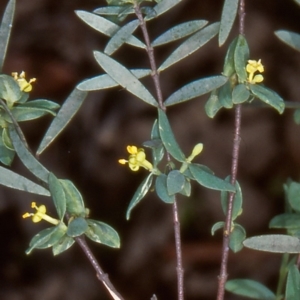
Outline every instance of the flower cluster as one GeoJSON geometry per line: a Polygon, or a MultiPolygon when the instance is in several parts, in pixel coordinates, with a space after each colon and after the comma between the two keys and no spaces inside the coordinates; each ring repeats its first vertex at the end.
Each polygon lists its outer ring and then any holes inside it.
{"type": "Polygon", "coordinates": [[[32,85],[30,84],[36,81],[36,78],[33,78],[28,81],[25,78],[25,73],[26,72],[22,71],[19,76],[17,72],[13,72],[12,75],[12,76],[18,83],[20,87],[21,91],[28,92],[30,92],[32,89],[32,85]]]}
{"type": "Polygon", "coordinates": [[[248,60],[248,63],[246,67],[246,70],[248,74],[248,79],[247,79],[250,84],[254,84],[262,82],[264,78],[263,79],[263,75],[260,74],[254,75],[257,71],[261,73],[265,72],[264,71],[264,67],[261,62],[261,59],[257,60],[259,61],[253,60],[248,60]]]}
{"type": "Polygon", "coordinates": [[[121,158],[118,162],[121,164],[125,164],[128,163],[129,167],[132,171],[138,171],[140,167],[142,167],[150,171],[154,168],[153,167],[151,163],[146,159],[146,155],[144,149],[142,148],[138,148],[135,146],[127,146],[127,150],[130,155],[129,156],[128,160],[122,159],[121,158]]]}
{"type": "Polygon", "coordinates": [[[30,207],[36,209],[36,213],[28,213],[28,212],[22,215],[23,219],[24,218],[32,217],[32,221],[35,223],[39,222],[42,220],[44,220],[54,225],[58,225],[60,221],[51,217],[46,214],[46,209],[45,205],[42,205],[38,207],[35,202],[32,202],[30,207]]]}

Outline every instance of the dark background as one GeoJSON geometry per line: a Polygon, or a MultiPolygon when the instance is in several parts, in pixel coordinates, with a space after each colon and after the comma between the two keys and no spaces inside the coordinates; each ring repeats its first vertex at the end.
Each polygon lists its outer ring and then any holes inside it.
{"type": "MultiPolygon", "coordinates": [[[[41,157],[41,162],[58,177],[70,179],[78,187],[91,211],[91,217],[108,223],[120,233],[121,249],[113,249],[97,244],[89,243],[100,263],[125,299],[149,299],[155,293],[159,299],[176,299],[176,277],[172,214],[171,206],[162,203],[151,193],[133,210],[130,221],[125,220],[126,209],[135,190],[148,172],[142,171],[134,173],[117,163],[119,158],[126,158],[126,145],[140,145],[149,138],[156,111],[122,89],[117,88],[98,92],[91,92],[73,121],[41,157]]],[[[86,25],[75,15],[74,10],[91,10],[104,5],[105,1],[86,1],[18,0],[17,7],[4,73],[26,71],[28,78],[37,77],[30,99],[45,98],[61,103],[81,80],[103,73],[93,58],[93,50],[103,50],[107,41],[106,37],[86,25]]],[[[55,217],[55,210],[49,199],[3,188],[1,192],[0,211],[0,300],[108,299],[92,268],[77,245],[57,257],[53,257],[51,250],[36,250],[28,256],[24,253],[32,236],[48,225],[41,223],[35,224],[20,217],[23,213],[30,210],[31,201],[48,204],[50,214],[55,217]]],[[[246,228],[248,236],[273,232],[268,229],[268,222],[274,215],[283,212],[283,184],[288,176],[297,181],[299,174],[299,127],[293,123],[292,112],[287,110],[280,116],[275,110],[267,108],[243,108],[239,178],[244,197],[244,213],[237,221],[246,228]]],[[[245,31],[253,59],[261,59],[265,67],[265,85],[275,90],[286,100],[297,101],[300,90],[299,79],[300,54],[281,43],[274,35],[275,30],[284,29],[300,32],[300,8],[292,1],[246,0],[246,20],[245,31]]],[[[221,231],[211,237],[210,230],[213,224],[224,219],[220,204],[219,193],[194,185],[191,199],[179,198],[183,248],[183,263],[185,271],[185,291],[187,300],[202,299],[215,299],[221,254],[221,231]]],[[[207,165],[220,177],[226,177],[230,172],[233,130],[233,110],[223,110],[212,120],[207,117],[203,109],[207,96],[168,109],[170,120],[178,141],[187,156],[198,141],[204,143],[204,152],[194,161],[207,165]]],[[[167,96],[191,80],[221,73],[227,44],[219,49],[216,37],[196,53],[162,73],[163,96],[167,96]]],[[[260,281],[275,291],[281,256],[244,249],[237,254],[231,254],[229,260],[229,278],[249,278],[260,281]]],[[[169,12],[149,23],[150,36],[154,38],[170,27],[181,22],[196,19],[205,19],[213,23],[220,19],[223,0],[199,1],[185,0],[169,12]]],[[[21,125],[32,149],[36,150],[52,118],[46,117],[21,125]]],[[[145,52],[125,46],[113,56],[129,67],[148,67],[145,52]]],[[[159,66],[176,44],[157,48],[157,61],[159,66]]],[[[17,159],[12,166],[15,171],[32,178],[17,159]]],[[[153,91],[152,81],[146,79],[145,83],[153,91]]],[[[7,1],[1,1],[0,11],[4,10],[7,1]]],[[[228,294],[225,299],[242,299],[228,294]]],[[[229,40],[237,35],[237,27],[229,40]]]]}

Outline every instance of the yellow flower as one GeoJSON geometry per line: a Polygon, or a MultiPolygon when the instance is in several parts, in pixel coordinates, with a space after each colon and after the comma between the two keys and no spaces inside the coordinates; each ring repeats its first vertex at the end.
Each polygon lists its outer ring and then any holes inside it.
{"type": "Polygon", "coordinates": [[[12,75],[14,79],[15,80],[17,81],[20,87],[21,91],[28,92],[30,92],[32,89],[32,85],[30,84],[36,81],[36,78],[33,78],[28,81],[25,78],[25,73],[26,72],[22,71],[19,76],[17,72],[13,72],[12,75]]]}
{"type": "Polygon", "coordinates": [[[150,171],[154,168],[153,167],[151,163],[147,160],[146,159],[146,155],[143,148],[138,148],[135,146],[127,146],[127,150],[130,155],[129,156],[128,160],[122,159],[121,158],[118,162],[121,164],[125,164],[128,163],[129,167],[132,171],[138,171],[140,167],[142,167],[150,171]]]}
{"type": "Polygon", "coordinates": [[[248,82],[252,84],[254,84],[262,82],[264,78],[263,79],[263,75],[260,74],[254,75],[257,71],[261,73],[265,72],[264,71],[264,67],[261,62],[261,59],[257,60],[259,61],[252,60],[248,60],[248,63],[246,67],[246,70],[248,74],[248,82]]]}
{"type": "Polygon", "coordinates": [[[201,143],[199,143],[195,145],[190,156],[187,159],[188,162],[191,162],[195,157],[201,153],[203,149],[203,144],[201,143]]]}
{"type": "Polygon", "coordinates": [[[31,208],[33,208],[37,210],[37,212],[35,213],[26,213],[21,216],[24,218],[32,217],[32,221],[35,223],[40,222],[42,219],[54,225],[58,225],[60,222],[60,221],[51,217],[46,214],[46,209],[45,205],[42,205],[38,207],[35,202],[32,202],[31,204],[31,208]]]}

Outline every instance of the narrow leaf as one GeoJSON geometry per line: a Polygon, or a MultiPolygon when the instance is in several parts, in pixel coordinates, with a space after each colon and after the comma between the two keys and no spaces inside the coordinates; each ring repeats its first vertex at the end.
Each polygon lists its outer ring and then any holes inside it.
{"type": "Polygon", "coordinates": [[[41,186],[36,184],[33,182],[22,176],[0,166],[0,184],[8,187],[11,188],[35,194],[46,196],[50,196],[50,192],[41,186]]]}
{"type": "Polygon", "coordinates": [[[212,237],[213,236],[217,230],[224,228],[225,222],[221,221],[216,223],[212,226],[211,233],[212,237]]]}
{"type": "Polygon", "coordinates": [[[235,68],[234,59],[235,49],[238,41],[238,37],[234,39],[229,46],[226,54],[223,69],[223,75],[227,76],[228,77],[232,76],[235,72],[235,68]]]}
{"type": "Polygon", "coordinates": [[[159,106],[158,105],[155,99],[145,87],[129,70],[119,63],[105,54],[97,51],[95,51],[94,54],[95,57],[100,66],[104,69],[105,72],[117,82],[131,93],[147,103],[156,107],[159,106]]]}
{"type": "Polygon", "coordinates": [[[237,41],[236,48],[235,46],[234,59],[235,69],[239,79],[239,82],[242,83],[246,81],[247,79],[246,65],[248,60],[249,60],[249,48],[246,40],[244,36],[243,35],[239,35],[237,41]]]}
{"type": "Polygon", "coordinates": [[[49,182],[49,187],[54,204],[56,208],[57,213],[61,221],[63,219],[66,211],[66,199],[65,195],[64,190],[60,182],[55,176],[53,173],[50,173],[49,175],[49,179],[48,184],[49,182]]]}
{"type": "MultiPolygon", "coordinates": [[[[155,12],[156,12],[156,16],[155,17],[157,17],[166,12],[176,5],[183,0],[162,0],[164,1],[160,1],[154,8],[155,12]]],[[[147,21],[154,18],[154,17],[155,16],[147,17],[144,19],[147,21]]]]}
{"type": "Polygon", "coordinates": [[[179,146],[176,141],[170,125],[167,117],[165,113],[160,109],[158,109],[158,113],[159,117],[158,121],[159,123],[159,128],[160,136],[165,147],[168,152],[177,160],[183,162],[185,161],[185,157],[179,146]]]}
{"type": "Polygon", "coordinates": [[[271,219],[269,226],[271,228],[276,228],[295,229],[300,229],[300,214],[292,213],[286,213],[278,215],[271,219]]]}
{"type": "Polygon", "coordinates": [[[300,274],[298,269],[296,265],[292,265],[288,273],[287,279],[286,288],[285,300],[291,300],[300,299],[300,274]]]}
{"type": "Polygon", "coordinates": [[[218,95],[218,99],[221,105],[224,107],[229,109],[233,107],[232,94],[232,89],[231,85],[229,81],[228,80],[225,84],[220,87],[218,95]]]}
{"type": "Polygon", "coordinates": [[[37,155],[40,155],[54,140],[60,133],[68,124],[72,119],[76,113],[79,109],[87,95],[87,93],[79,90],[75,88],[66,100],[57,114],[47,131],[40,144],[37,151],[37,155]]]}
{"type": "Polygon", "coordinates": [[[240,0],[225,0],[222,12],[219,34],[219,46],[222,46],[225,42],[228,37],[231,30],[234,22],[236,18],[239,1],[240,0]]]}
{"type": "Polygon", "coordinates": [[[13,20],[15,9],[15,0],[10,0],[7,5],[2,19],[0,30],[0,72],[2,72],[2,69],[5,58],[11,32],[13,20]]]}
{"type": "Polygon", "coordinates": [[[285,107],[284,100],[276,93],[274,91],[267,88],[261,85],[255,84],[250,84],[250,89],[253,94],[259,99],[274,108],[281,114],[283,113],[285,107]]]}
{"type": "MultiPolygon", "coordinates": [[[[114,80],[107,74],[103,74],[86,80],[77,85],[77,89],[84,91],[91,91],[104,89],[118,86],[119,84],[114,80]]],[[[142,78],[151,74],[151,70],[149,69],[131,69],[130,72],[135,76],[138,78],[142,78]]]]}
{"type": "Polygon", "coordinates": [[[151,44],[153,47],[158,46],[172,42],[177,40],[194,33],[204,27],[208,22],[209,21],[203,20],[195,20],[193,21],[189,21],[175,26],[165,32],[154,40],[151,44]]]}
{"type": "Polygon", "coordinates": [[[133,20],[122,27],[115,33],[106,46],[104,53],[108,55],[111,55],[117,50],[129,39],[132,34],[137,28],[139,25],[139,20],[133,20]]]}
{"type": "Polygon", "coordinates": [[[143,181],[137,189],[134,195],[131,200],[126,213],[126,219],[129,220],[131,211],[145,196],[148,192],[152,184],[153,176],[153,175],[151,172],[143,181]]]}
{"type": "Polygon", "coordinates": [[[280,31],[276,31],[275,34],[279,39],[294,49],[298,51],[300,51],[300,34],[289,31],[283,30],[278,30],[280,31]]]}
{"type": "Polygon", "coordinates": [[[123,15],[125,13],[124,10],[126,10],[126,14],[134,14],[134,10],[131,6],[131,9],[128,10],[128,6],[127,8],[124,8],[124,5],[120,6],[107,6],[98,8],[93,11],[95,13],[101,15],[115,15],[117,16],[121,14],[123,15]]]}
{"type": "Polygon", "coordinates": [[[38,178],[47,183],[48,181],[49,171],[35,158],[25,146],[16,132],[14,128],[10,128],[9,133],[15,150],[23,164],[27,167],[27,169],[31,172],[38,178]]]}
{"type": "Polygon", "coordinates": [[[189,169],[194,177],[195,180],[201,185],[210,189],[228,191],[234,192],[235,190],[234,186],[224,180],[221,179],[203,170],[202,168],[195,164],[189,164],[189,169]]]}
{"type": "Polygon", "coordinates": [[[219,27],[219,23],[214,23],[197,32],[190,37],[185,41],[176,49],[171,54],[163,63],[159,68],[158,71],[162,71],[179,61],[186,57],[190,55],[204,45],[210,40],[218,33],[219,27]]]}
{"type": "Polygon", "coordinates": [[[218,75],[220,76],[214,76],[201,79],[190,83],[184,86],[168,97],[164,103],[167,106],[173,105],[179,103],[190,100],[196,97],[198,97],[207,93],[208,93],[217,88],[224,85],[228,79],[224,76],[218,75]]]}
{"type": "Polygon", "coordinates": [[[292,208],[298,212],[300,212],[300,183],[292,181],[288,187],[287,191],[287,195],[288,201],[292,208]]]}
{"type": "Polygon", "coordinates": [[[74,239],[66,235],[62,237],[59,242],[53,245],[52,250],[54,256],[58,255],[70,248],[73,245],[75,241],[74,239]]]}
{"type": "Polygon", "coordinates": [[[244,246],[253,249],[263,251],[278,253],[300,253],[300,241],[298,238],[287,235],[277,235],[273,234],[275,235],[265,235],[248,238],[243,242],[244,246]]]}
{"type": "MultiPolygon", "coordinates": [[[[90,26],[96,30],[106,35],[107,36],[112,37],[120,28],[121,27],[112,22],[98,15],[84,11],[79,10],[74,12],[78,15],[78,17],[90,26]]],[[[135,37],[131,35],[131,37],[127,39],[126,43],[130,44],[130,45],[141,48],[145,48],[145,44],[143,43],[135,37]]]]}
{"type": "Polygon", "coordinates": [[[208,117],[213,118],[217,113],[223,106],[221,104],[219,100],[218,94],[218,90],[213,90],[211,94],[205,105],[205,111],[208,117]]]}
{"type": "Polygon", "coordinates": [[[276,298],[275,294],[265,286],[258,282],[253,280],[247,279],[233,279],[235,280],[230,280],[226,282],[225,289],[228,291],[240,296],[243,296],[259,300],[275,300],[276,298]]]}

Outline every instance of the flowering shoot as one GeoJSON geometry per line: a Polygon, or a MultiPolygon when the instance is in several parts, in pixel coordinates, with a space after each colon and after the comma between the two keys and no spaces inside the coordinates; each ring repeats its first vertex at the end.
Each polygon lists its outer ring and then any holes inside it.
{"type": "Polygon", "coordinates": [[[146,159],[146,155],[143,148],[138,148],[135,146],[127,146],[127,150],[130,155],[129,156],[128,160],[122,159],[121,158],[118,162],[121,164],[125,164],[128,163],[129,167],[132,171],[138,171],[140,167],[142,167],[150,171],[154,168],[153,167],[151,163],[146,159]]]}
{"type": "Polygon", "coordinates": [[[30,92],[32,89],[32,85],[30,84],[36,81],[36,78],[33,78],[28,81],[25,78],[25,73],[26,72],[22,71],[19,76],[17,72],[13,72],[12,75],[12,76],[18,83],[20,87],[20,90],[26,92],[30,92]]]}
{"type": "Polygon", "coordinates": [[[254,84],[262,82],[264,78],[263,75],[260,74],[254,75],[257,71],[261,73],[265,72],[264,71],[264,67],[261,62],[261,59],[257,60],[259,61],[252,60],[248,60],[248,63],[246,67],[246,70],[248,74],[248,79],[247,79],[250,84],[254,84]]]}
{"type": "Polygon", "coordinates": [[[54,225],[58,225],[60,222],[60,221],[51,217],[46,214],[46,209],[45,205],[42,205],[38,207],[35,202],[32,202],[30,207],[36,209],[36,213],[28,213],[28,212],[22,215],[24,216],[21,217],[25,218],[32,217],[32,221],[35,223],[40,222],[42,219],[54,225]]]}

